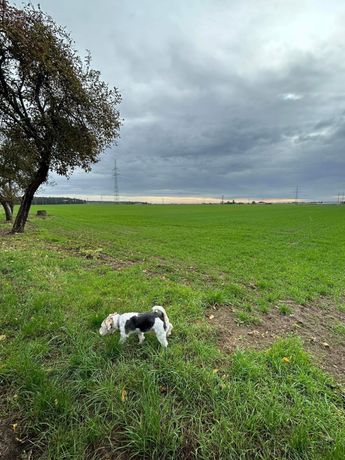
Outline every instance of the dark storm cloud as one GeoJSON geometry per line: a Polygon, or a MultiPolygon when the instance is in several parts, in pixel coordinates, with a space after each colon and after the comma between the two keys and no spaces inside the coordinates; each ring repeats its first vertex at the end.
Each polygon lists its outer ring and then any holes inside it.
{"type": "Polygon", "coordinates": [[[115,154],[120,172],[119,181],[121,194],[151,195],[283,197],[292,196],[296,184],[300,185],[306,198],[330,198],[343,188],[343,173],[345,165],[345,98],[344,81],[345,73],[343,20],[345,16],[345,5],[339,1],[321,2],[245,1],[238,5],[233,2],[208,1],[174,2],[174,9],[171,2],[107,0],[94,9],[94,2],[41,0],[40,5],[70,30],[80,49],[91,49],[95,64],[109,82],[118,86],[123,96],[121,111],[124,121],[118,147],[106,152],[90,174],[77,171],[69,182],[54,177],[58,185],[54,188],[45,188],[52,193],[113,194],[112,168],[115,154]]]}

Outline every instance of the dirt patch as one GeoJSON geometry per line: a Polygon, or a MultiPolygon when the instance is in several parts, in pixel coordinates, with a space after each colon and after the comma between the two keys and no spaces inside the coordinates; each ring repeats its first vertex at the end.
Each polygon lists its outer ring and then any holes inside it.
{"type": "Polygon", "coordinates": [[[0,460],[20,460],[22,451],[22,446],[20,442],[16,440],[16,435],[12,428],[10,424],[5,421],[0,421],[0,460]]]}
{"type": "Polygon", "coordinates": [[[0,237],[5,237],[11,235],[10,232],[11,228],[9,225],[8,228],[0,228],[0,237]]]}
{"type": "Polygon", "coordinates": [[[124,260],[118,259],[108,254],[104,253],[99,253],[96,257],[96,259],[102,261],[107,265],[112,267],[113,269],[117,270],[121,270],[129,267],[136,264],[136,262],[129,260],[124,260]]]}
{"type": "Polygon", "coordinates": [[[124,260],[120,259],[96,249],[77,247],[62,247],[51,244],[52,249],[57,252],[63,253],[67,253],[93,261],[99,264],[105,265],[109,266],[115,270],[121,270],[129,267],[139,262],[131,260],[124,260]]]}
{"type": "Polygon", "coordinates": [[[329,302],[321,301],[312,305],[299,305],[291,301],[282,301],[281,304],[287,305],[291,308],[292,314],[282,315],[278,305],[272,311],[262,317],[261,325],[249,326],[239,323],[234,316],[234,310],[228,306],[212,306],[206,313],[207,319],[218,327],[219,335],[219,344],[222,349],[228,352],[232,352],[237,348],[244,348],[251,347],[257,349],[266,348],[279,338],[293,334],[301,337],[306,349],[315,356],[320,366],[335,377],[338,382],[345,383],[345,342],[344,337],[334,331],[334,326],[341,321],[345,323],[345,313],[338,310],[329,302]]]}

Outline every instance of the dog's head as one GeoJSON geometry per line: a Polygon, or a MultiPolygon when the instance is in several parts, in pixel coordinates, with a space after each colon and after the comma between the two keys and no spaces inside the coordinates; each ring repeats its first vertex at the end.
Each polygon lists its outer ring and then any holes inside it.
{"type": "Polygon", "coordinates": [[[116,313],[112,313],[114,314],[107,315],[109,316],[103,321],[99,330],[100,335],[102,336],[107,335],[113,333],[118,330],[118,320],[120,315],[116,313]]]}

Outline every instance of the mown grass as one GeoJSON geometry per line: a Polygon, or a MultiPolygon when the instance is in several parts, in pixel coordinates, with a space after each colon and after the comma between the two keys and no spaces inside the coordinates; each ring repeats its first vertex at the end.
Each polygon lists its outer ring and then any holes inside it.
{"type": "MultiPolygon", "coordinates": [[[[317,368],[297,337],[280,340],[266,351],[239,350],[230,356],[217,348],[216,331],[205,319],[205,309],[214,304],[231,306],[237,319],[243,323],[261,322],[277,300],[291,299],[303,303],[327,295],[342,308],[345,275],[342,268],[345,248],[342,237],[345,219],[342,207],[296,206],[249,207],[205,206],[46,206],[51,217],[45,220],[33,220],[25,235],[0,238],[0,334],[6,336],[0,343],[1,418],[17,424],[17,437],[29,440],[25,445],[35,459],[102,459],[110,458],[185,459],[341,459],[345,457],[345,424],[344,395],[332,379],[317,368]],[[154,303],[166,305],[175,328],[168,350],[162,350],[152,335],[139,348],[134,337],[124,346],[118,346],[118,336],[101,338],[98,334],[99,323],[111,311],[147,310],[154,303]]],[[[343,333],[342,325],[336,324],[338,334],[343,333]]]]}

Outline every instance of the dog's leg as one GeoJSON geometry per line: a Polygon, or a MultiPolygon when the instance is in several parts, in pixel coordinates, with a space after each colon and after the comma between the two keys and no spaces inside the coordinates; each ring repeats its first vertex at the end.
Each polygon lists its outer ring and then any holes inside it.
{"type": "Polygon", "coordinates": [[[165,331],[164,334],[160,335],[157,336],[158,340],[163,347],[166,348],[168,347],[168,340],[167,342],[165,331]]]}
{"type": "Polygon", "coordinates": [[[166,336],[167,336],[166,332],[164,328],[164,323],[159,319],[157,319],[154,324],[153,329],[155,333],[157,338],[161,345],[165,348],[168,346],[168,342],[166,336]]]}
{"type": "Polygon", "coordinates": [[[170,336],[173,328],[173,325],[170,323],[169,323],[166,335],[168,336],[166,337],[170,336]]]}
{"type": "Polygon", "coordinates": [[[139,344],[142,344],[145,339],[144,333],[138,333],[139,344]]]}
{"type": "Polygon", "coordinates": [[[125,329],[124,324],[120,324],[119,331],[120,331],[120,335],[119,344],[124,344],[127,339],[129,335],[127,334],[125,329]]]}
{"type": "Polygon", "coordinates": [[[121,344],[125,343],[126,339],[127,341],[128,336],[124,334],[122,334],[120,335],[119,344],[121,344]]]}

